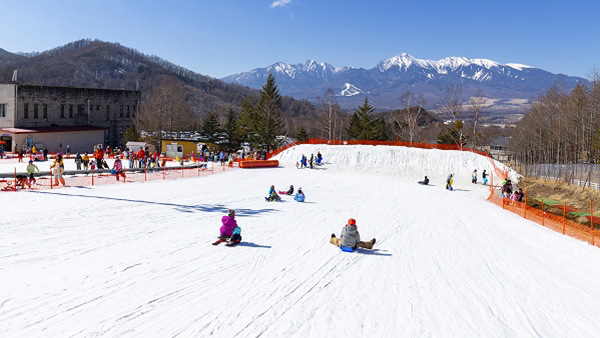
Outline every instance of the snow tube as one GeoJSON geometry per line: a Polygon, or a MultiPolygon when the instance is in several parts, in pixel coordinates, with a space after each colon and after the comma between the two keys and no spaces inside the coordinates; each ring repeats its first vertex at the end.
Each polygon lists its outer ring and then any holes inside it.
{"type": "Polygon", "coordinates": [[[349,252],[354,252],[354,249],[352,247],[346,246],[340,246],[340,248],[342,251],[349,252]]]}
{"type": "Polygon", "coordinates": [[[277,167],[279,164],[278,160],[247,160],[243,161],[239,161],[239,167],[242,168],[249,168],[270,167],[277,167]]]}

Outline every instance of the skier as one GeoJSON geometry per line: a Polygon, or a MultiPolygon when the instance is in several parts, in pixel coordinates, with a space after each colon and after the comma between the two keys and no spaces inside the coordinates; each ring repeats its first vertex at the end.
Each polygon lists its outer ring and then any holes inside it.
{"type": "Polygon", "coordinates": [[[312,169],[313,169],[314,156],[315,155],[311,154],[309,162],[311,170],[312,169]]]}
{"type": "Polygon", "coordinates": [[[473,172],[472,177],[472,183],[476,184],[477,182],[477,171],[476,168],[473,172]]]}
{"type": "Polygon", "coordinates": [[[376,241],[375,237],[368,242],[360,241],[360,235],[357,229],[356,222],[352,217],[343,229],[339,239],[333,233],[331,236],[330,243],[336,245],[336,246],[351,247],[355,249],[359,247],[367,249],[372,249],[376,241]]]}
{"type": "Polygon", "coordinates": [[[486,185],[488,181],[487,176],[487,175],[485,168],[482,173],[483,185],[486,185]]]}
{"type": "Polygon", "coordinates": [[[447,179],[446,182],[446,189],[448,189],[452,191],[453,189],[452,185],[453,181],[453,174],[450,174],[447,179]]]}
{"type": "Polygon", "coordinates": [[[223,225],[220,228],[220,235],[216,242],[212,243],[213,245],[217,245],[222,242],[227,241],[233,236],[233,230],[238,227],[235,218],[235,211],[229,208],[227,216],[223,216],[221,220],[223,225]]]}
{"type": "Polygon", "coordinates": [[[303,192],[301,186],[298,190],[297,194],[294,196],[294,200],[296,200],[298,202],[304,202],[305,198],[305,196],[303,192]]]}
{"type": "Polygon", "coordinates": [[[428,177],[426,175],[423,181],[419,181],[418,183],[422,185],[428,185],[429,181],[428,177]]]}

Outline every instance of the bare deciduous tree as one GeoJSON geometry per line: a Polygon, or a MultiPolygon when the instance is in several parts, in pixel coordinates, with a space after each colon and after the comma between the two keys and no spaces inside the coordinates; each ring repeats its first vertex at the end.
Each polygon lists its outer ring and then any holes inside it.
{"type": "Polygon", "coordinates": [[[330,88],[326,90],[323,98],[317,98],[320,102],[321,106],[321,118],[323,122],[323,129],[327,136],[328,140],[333,140],[339,137],[337,130],[340,123],[340,108],[335,97],[333,90],[330,88]]]}
{"type": "Polygon", "coordinates": [[[167,77],[162,80],[159,86],[155,87],[147,100],[142,103],[142,108],[138,118],[138,130],[146,133],[148,141],[153,143],[159,147],[162,139],[162,133],[164,132],[170,137],[173,135],[179,138],[182,131],[190,130],[192,118],[190,107],[187,101],[187,95],[182,84],[171,77],[167,77]]]}
{"type": "Polygon", "coordinates": [[[483,93],[483,90],[480,86],[475,93],[469,100],[470,106],[474,114],[473,121],[473,143],[475,148],[478,143],[479,136],[477,130],[477,126],[479,118],[479,114],[485,105],[486,99],[483,93]]]}

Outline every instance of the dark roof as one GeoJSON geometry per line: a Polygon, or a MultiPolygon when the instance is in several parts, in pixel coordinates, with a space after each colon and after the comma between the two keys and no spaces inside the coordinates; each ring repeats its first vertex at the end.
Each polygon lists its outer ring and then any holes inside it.
{"type": "Polygon", "coordinates": [[[83,131],[102,130],[108,129],[109,128],[94,126],[58,126],[56,127],[30,128],[4,128],[0,129],[1,132],[16,134],[46,133],[67,132],[83,131]]]}

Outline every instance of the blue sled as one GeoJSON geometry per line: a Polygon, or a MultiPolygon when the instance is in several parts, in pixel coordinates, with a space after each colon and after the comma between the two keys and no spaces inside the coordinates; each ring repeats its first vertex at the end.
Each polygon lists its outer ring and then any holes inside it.
{"type": "Polygon", "coordinates": [[[345,252],[354,252],[354,249],[352,247],[346,246],[340,246],[340,249],[345,252]]]}

